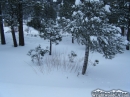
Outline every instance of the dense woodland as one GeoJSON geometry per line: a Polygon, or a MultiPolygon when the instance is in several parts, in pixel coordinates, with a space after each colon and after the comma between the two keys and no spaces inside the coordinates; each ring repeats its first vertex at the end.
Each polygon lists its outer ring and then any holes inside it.
{"type": "MultiPolygon", "coordinates": [[[[50,42],[50,49],[49,54],[51,55],[52,48],[52,44],[54,43],[58,44],[62,39],[61,32],[66,32],[72,35],[72,42],[73,44],[75,39],[78,43],[79,43],[86,46],[84,63],[83,65],[82,74],[85,74],[87,68],[89,53],[90,51],[95,52],[95,51],[100,53],[104,55],[104,57],[108,59],[112,59],[117,53],[122,53],[123,51],[124,41],[122,37],[126,35],[128,41],[130,41],[130,4],[129,0],[102,0],[98,1],[90,0],[81,0],[79,4],[75,4],[76,0],[56,0],[58,1],[54,2],[51,0],[1,0],[0,3],[0,29],[1,43],[2,45],[6,44],[6,38],[4,34],[4,23],[6,22],[11,29],[12,37],[14,45],[14,47],[20,46],[24,46],[26,41],[24,41],[23,22],[24,21],[26,21],[26,25],[30,26],[34,28],[39,31],[39,35],[41,38],[48,39],[50,42]],[[18,43],[15,34],[15,27],[18,27],[19,37],[18,43]],[[121,29],[121,30],[117,29],[117,27],[121,29]],[[125,34],[125,31],[127,31],[127,34],[125,34]]],[[[129,50],[129,44],[127,44],[125,49],[129,50]]]]}

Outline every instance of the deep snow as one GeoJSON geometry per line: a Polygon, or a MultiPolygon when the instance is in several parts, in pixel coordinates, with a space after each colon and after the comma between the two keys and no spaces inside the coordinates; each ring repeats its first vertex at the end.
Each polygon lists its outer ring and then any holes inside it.
{"type": "MultiPolygon", "coordinates": [[[[130,58],[129,60],[130,55],[130,51],[125,50],[123,54],[120,54],[116,55],[114,59],[110,60],[103,58],[101,54],[95,53],[90,53],[89,60],[90,60],[86,75],[81,75],[81,71],[79,71],[80,74],[78,76],[78,72],[71,72],[52,68],[51,69],[50,71],[42,69],[38,66],[32,63],[30,58],[31,57],[27,56],[27,52],[31,49],[34,48],[40,44],[44,49],[46,46],[50,46],[48,41],[43,39],[38,36],[34,37],[38,32],[32,28],[29,28],[30,32],[27,34],[25,30],[28,27],[24,26],[25,38],[25,46],[21,47],[21,46],[14,48],[12,44],[13,44],[12,40],[11,33],[5,33],[6,40],[7,44],[5,45],[0,45],[0,97],[91,97],[91,91],[92,91],[98,88],[108,91],[114,89],[121,89],[121,90],[130,92],[130,58]],[[93,62],[97,59],[99,60],[99,64],[96,65],[98,66],[94,66],[90,63],[93,62]]],[[[76,60],[81,59],[83,59],[85,50],[85,47],[76,43],[72,44],[71,41],[71,36],[69,35],[64,34],[63,40],[57,45],[53,44],[53,55],[55,51],[67,56],[69,52],[74,51],[78,55],[76,60]]],[[[9,32],[10,28],[5,27],[5,32],[9,32]]],[[[83,60],[82,62],[78,65],[82,65],[83,60]]],[[[17,32],[16,35],[18,34],[17,32]]]]}

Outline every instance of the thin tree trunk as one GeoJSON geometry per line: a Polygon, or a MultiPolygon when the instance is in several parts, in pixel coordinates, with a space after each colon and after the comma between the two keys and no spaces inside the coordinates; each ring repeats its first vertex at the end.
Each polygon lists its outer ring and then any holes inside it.
{"type": "Polygon", "coordinates": [[[123,37],[124,35],[124,27],[125,26],[121,27],[121,33],[123,37]]]}
{"type": "Polygon", "coordinates": [[[72,33],[72,43],[74,43],[74,37],[72,33]]]}
{"type": "MultiPolygon", "coordinates": [[[[130,18],[129,20],[128,29],[127,35],[127,39],[130,43],[130,18]]],[[[130,46],[129,43],[126,47],[126,50],[130,50],[130,46]]],[[[130,11],[130,2],[129,4],[129,13],[130,11]]]]}
{"type": "Polygon", "coordinates": [[[84,62],[82,70],[82,71],[83,76],[86,72],[88,63],[89,51],[89,45],[86,45],[85,54],[84,62]]]}
{"type": "Polygon", "coordinates": [[[12,38],[13,38],[14,47],[17,47],[17,42],[14,29],[13,25],[11,25],[12,38]]]}
{"type": "Polygon", "coordinates": [[[53,54],[52,53],[52,42],[50,38],[50,48],[49,55],[53,54]]]}
{"type": "MultiPolygon", "coordinates": [[[[130,43],[130,21],[129,19],[129,23],[127,35],[127,39],[130,43]]],[[[130,45],[128,45],[130,44],[126,45],[126,50],[130,50],[130,45]]]]}
{"type": "Polygon", "coordinates": [[[1,2],[0,5],[0,34],[1,40],[1,44],[6,44],[5,38],[3,25],[2,15],[1,2]]]}
{"type": "Polygon", "coordinates": [[[22,3],[20,2],[18,6],[19,8],[18,23],[19,21],[19,44],[20,46],[24,46],[25,45],[24,40],[23,26],[23,14],[22,3]]]}
{"type": "Polygon", "coordinates": [[[130,19],[129,21],[128,29],[127,36],[127,40],[130,41],[130,19]]]}

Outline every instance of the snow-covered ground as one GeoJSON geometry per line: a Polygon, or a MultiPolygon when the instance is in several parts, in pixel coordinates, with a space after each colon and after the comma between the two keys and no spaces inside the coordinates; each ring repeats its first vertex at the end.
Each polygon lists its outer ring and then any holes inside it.
{"type": "MultiPolygon", "coordinates": [[[[45,68],[43,68],[32,63],[30,57],[26,55],[29,50],[34,48],[40,44],[42,48],[47,48],[45,47],[50,45],[48,41],[41,38],[39,36],[35,37],[36,36],[38,32],[30,27],[29,29],[30,32],[26,33],[28,27],[24,26],[25,38],[25,43],[26,43],[24,47],[19,46],[16,48],[13,47],[13,43],[11,35],[11,33],[5,33],[6,40],[7,44],[5,45],[0,45],[0,97],[91,97],[91,91],[92,91],[98,88],[104,90],[108,91],[114,89],[121,89],[121,90],[130,92],[130,51],[125,51],[123,52],[125,53],[116,55],[114,59],[110,60],[108,60],[104,58],[100,54],[96,53],[90,53],[89,60],[89,64],[86,75],[81,75],[81,71],[71,72],[66,70],[60,69],[56,70],[58,69],[52,67],[50,70],[45,70],[45,68]],[[93,66],[92,64],[96,59],[99,60],[99,64],[96,65],[98,66],[93,66]]],[[[53,51],[52,55],[54,55],[54,52],[57,52],[67,57],[69,52],[73,51],[77,54],[77,58],[76,60],[83,59],[85,50],[85,48],[83,45],[79,45],[76,43],[72,44],[71,41],[71,36],[67,35],[69,36],[63,37],[62,43],[61,41],[58,45],[53,44],[53,51]]],[[[10,29],[5,27],[5,32],[9,32],[10,29]]],[[[81,60],[79,64],[80,65],[84,62],[81,60]]],[[[18,34],[17,32],[16,35],[18,34]]]]}

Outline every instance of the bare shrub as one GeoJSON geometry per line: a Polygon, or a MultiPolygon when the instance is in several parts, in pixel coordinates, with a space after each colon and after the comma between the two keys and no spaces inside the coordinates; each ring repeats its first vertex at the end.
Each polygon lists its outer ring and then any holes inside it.
{"type": "Polygon", "coordinates": [[[53,54],[54,55],[48,56],[47,55],[44,59],[45,65],[46,63],[47,70],[52,71],[53,69],[70,72],[77,72],[81,70],[82,65],[81,65],[83,61],[83,58],[81,59],[76,58],[78,59],[72,62],[70,61],[65,53],[60,53],[55,51],[53,54]]]}
{"type": "Polygon", "coordinates": [[[41,66],[43,62],[43,58],[45,54],[49,52],[47,48],[46,49],[42,49],[40,45],[38,46],[34,49],[31,49],[28,53],[27,55],[31,57],[33,63],[35,63],[39,65],[40,66],[41,66]]]}
{"type": "Polygon", "coordinates": [[[27,55],[29,55],[31,58],[33,63],[37,64],[40,67],[37,67],[40,72],[42,73],[48,71],[46,72],[50,72],[54,70],[62,71],[67,72],[72,72],[79,73],[81,71],[84,58],[80,58],[76,57],[75,61],[73,58],[73,62],[68,59],[68,56],[66,52],[62,53],[56,51],[55,50],[51,56],[49,55],[43,56],[50,51],[47,50],[47,47],[46,49],[42,49],[40,45],[34,49],[30,50],[27,55]],[[44,65],[43,63],[44,61],[44,65]]]}

